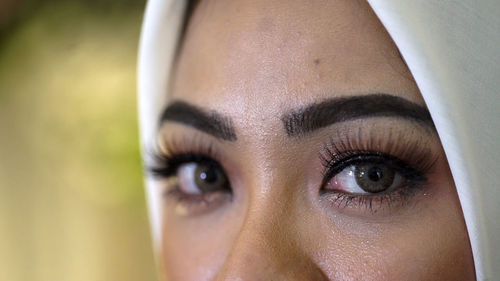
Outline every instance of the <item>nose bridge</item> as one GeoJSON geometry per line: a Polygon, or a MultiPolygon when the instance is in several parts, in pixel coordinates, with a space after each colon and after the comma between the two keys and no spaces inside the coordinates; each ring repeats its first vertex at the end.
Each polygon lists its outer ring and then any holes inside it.
{"type": "Polygon", "coordinates": [[[297,241],[300,234],[294,231],[293,220],[287,213],[287,204],[269,201],[265,204],[261,204],[249,209],[239,232],[233,243],[224,263],[215,280],[219,281],[226,280],[327,280],[322,272],[315,265],[297,241]]]}

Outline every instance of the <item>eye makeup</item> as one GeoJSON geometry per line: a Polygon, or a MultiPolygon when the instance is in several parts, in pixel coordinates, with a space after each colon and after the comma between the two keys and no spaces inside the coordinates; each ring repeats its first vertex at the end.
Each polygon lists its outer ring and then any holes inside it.
{"type": "Polygon", "coordinates": [[[319,156],[323,168],[320,192],[320,196],[328,201],[333,208],[356,215],[375,214],[384,211],[393,211],[411,202],[414,196],[424,191],[429,185],[429,176],[438,158],[438,154],[432,148],[433,134],[427,132],[423,133],[418,130],[397,129],[397,127],[375,125],[371,126],[359,126],[357,130],[353,130],[347,125],[342,129],[338,130],[336,135],[325,142],[319,156]],[[373,185],[379,184],[386,176],[391,176],[386,189],[372,189],[371,192],[366,192],[358,187],[358,192],[346,192],[346,186],[351,186],[368,181],[373,185]],[[361,167],[371,167],[371,173],[365,169],[361,174],[356,172],[361,167]]]}
{"type": "MultiPolygon", "coordinates": [[[[318,139],[301,140],[313,149],[303,151],[307,154],[315,152],[318,157],[309,158],[302,163],[296,163],[298,169],[305,169],[317,162],[321,168],[321,175],[308,175],[319,179],[313,181],[318,191],[318,198],[323,202],[328,202],[328,208],[359,216],[387,215],[414,201],[415,196],[424,192],[431,185],[429,179],[439,155],[438,146],[439,142],[434,132],[418,126],[403,126],[400,122],[381,119],[371,122],[359,120],[345,123],[324,131],[327,140],[318,146],[309,144],[318,143],[318,139]]],[[[183,208],[185,214],[197,214],[206,213],[223,203],[231,201],[234,193],[228,166],[229,161],[236,163],[242,159],[228,159],[221,157],[224,148],[211,142],[209,138],[196,134],[191,136],[188,134],[181,137],[171,136],[160,139],[156,149],[150,153],[154,163],[147,168],[150,175],[165,182],[164,198],[183,208]],[[212,175],[217,175],[220,181],[206,182],[210,170],[212,175]]]]}
{"type": "Polygon", "coordinates": [[[203,145],[200,143],[194,146],[190,149],[184,149],[174,141],[173,144],[167,144],[165,150],[154,149],[149,152],[150,158],[152,158],[154,164],[148,167],[147,168],[149,174],[156,178],[168,178],[175,175],[179,166],[186,163],[195,162],[209,163],[213,162],[216,157],[212,145],[203,145]]]}
{"type": "Polygon", "coordinates": [[[152,160],[152,165],[147,167],[148,174],[157,179],[164,181],[165,189],[163,193],[165,199],[170,202],[168,205],[173,205],[176,213],[183,216],[190,215],[200,215],[208,212],[226,201],[230,201],[232,196],[232,190],[226,173],[224,169],[220,164],[219,155],[214,148],[213,143],[198,137],[191,138],[185,137],[180,138],[173,136],[168,139],[162,139],[160,144],[153,149],[149,151],[149,155],[152,160]]]}

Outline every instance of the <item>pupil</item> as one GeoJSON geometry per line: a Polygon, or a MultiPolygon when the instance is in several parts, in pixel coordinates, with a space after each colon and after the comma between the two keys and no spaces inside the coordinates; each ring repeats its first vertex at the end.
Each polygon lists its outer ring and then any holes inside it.
{"type": "Polygon", "coordinates": [[[368,176],[370,180],[376,182],[378,181],[384,176],[382,171],[379,167],[375,166],[376,167],[372,167],[368,172],[368,176]]]}
{"type": "Polygon", "coordinates": [[[217,174],[214,168],[212,167],[206,167],[204,170],[203,169],[199,175],[200,179],[210,184],[211,183],[213,183],[217,181],[217,174]]]}
{"type": "Polygon", "coordinates": [[[219,166],[212,164],[209,163],[205,164],[198,164],[198,165],[195,171],[194,177],[196,185],[200,190],[203,193],[222,191],[230,191],[230,190],[226,176],[219,166]]]}

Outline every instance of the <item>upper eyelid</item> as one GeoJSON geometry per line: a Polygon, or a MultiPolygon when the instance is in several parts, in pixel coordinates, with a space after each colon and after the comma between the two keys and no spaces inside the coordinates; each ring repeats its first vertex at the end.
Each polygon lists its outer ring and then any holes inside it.
{"type": "Polygon", "coordinates": [[[420,177],[419,180],[425,180],[425,176],[423,174],[427,173],[429,167],[422,170],[415,168],[403,160],[391,155],[377,154],[366,152],[359,152],[345,158],[335,163],[328,163],[326,169],[325,173],[331,172],[331,174],[325,174],[324,177],[333,177],[344,169],[350,166],[355,165],[359,163],[382,163],[404,174],[404,176],[410,176],[410,172],[412,177],[420,177]],[[339,165],[333,171],[330,169],[333,169],[332,165],[339,165]],[[341,161],[346,161],[343,163],[338,163],[341,161]]]}
{"type": "MultiPolygon", "coordinates": [[[[423,173],[427,172],[433,167],[437,160],[437,156],[429,152],[423,152],[418,156],[411,159],[406,159],[397,153],[386,153],[378,151],[372,150],[359,150],[353,149],[343,152],[339,151],[333,152],[326,147],[325,147],[323,152],[319,156],[321,162],[326,169],[343,161],[347,161],[351,158],[359,156],[360,157],[366,156],[373,157],[380,157],[380,159],[386,159],[387,161],[400,162],[412,167],[417,170],[423,173]]],[[[417,150],[415,150],[415,154],[418,154],[417,150]]],[[[361,162],[362,158],[358,161],[361,162]]]]}
{"type": "Polygon", "coordinates": [[[154,177],[168,177],[172,176],[179,167],[184,164],[189,163],[214,163],[219,166],[221,165],[209,155],[192,153],[187,152],[185,153],[180,153],[176,154],[168,155],[161,153],[156,154],[151,156],[155,158],[154,164],[147,166],[147,172],[154,177]]]}
{"type": "Polygon", "coordinates": [[[360,126],[357,130],[353,130],[341,134],[342,130],[337,130],[337,135],[331,136],[327,142],[323,143],[323,147],[319,154],[319,159],[324,167],[323,176],[326,172],[327,166],[334,161],[342,160],[357,155],[376,154],[382,156],[387,156],[405,163],[417,171],[422,173],[426,173],[433,167],[437,160],[439,155],[434,147],[434,136],[427,136],[425,129],[422,136],[419,131],[412,130],[410,135],[404,127],[401,131],[392,127],[382,132],[379,128],[373,127],[366,128],[360,126]]]}
{"type": "MultiPolygon", "coordinates": [[[[375,121],[376,126],[364,126],[366,123],[359,121],[354,121],[360,123],[346,123],[334,130],[334,134],[330,136],[326,142],[316,150],[319,156],[321,162],[325,162],[320,158],[330,158],[340,156],[345,157],[347,151],[378,153],[382,153],[394,156],[405,161],[413,163],[418,162],[422,163],[433,162],[428,158],[436,158],[433,150],[429,148],[431,141],[435,138],[434,134],[428,136],[426,130],[418,130],[412,129],[422,127],[412,127],[411,131],[404,127],[391,127],[387,128],[387,123],[377,123],[380,121],[375,121]],[[415,159],[414,155],[421,156],[415,159]],[[378,125],[382,125],[379,129],[378,125]]],[[[224,170],[230,173],[234,173],[239,170],[230,168],[238,164],[224,151],[224,147],[221,143],[216,142],[200,133],[196,134],[179,134],[174,132],[174,134],[166,135],[156,140],[160,143],[153,150],[153,155],[168,156],[188,153],[201,155],[214,160],[219,163],[224,170]],[[158,148],[163,146],[163,150],[158,148]]],[[[156,161],[157,164],[163,161],[156,161]]],[[[399,125],[399,120],[395,123],[399,125]]]]}
{"type": "Polygon", "coordinates": [[[184,134],[173,133],[166,135],[160,135],[156,140],[154,144],[147,147],[146,151],[145,168],[147,175],[155,177],[159,179],[168,177],[174,174],[177,167],[172,167],[172,161],[175,160],[178,166],[179,162],[194,161],[199,161],[214,162],[222,167],[223,157],[220,150],[219,144],[199,133],[193,134],[184,134]]]}
{"type": "Polygon", "coordinates": [[[149,155],[155,155],[170,156],[191,153],[201,155],[218,160],[219,160],[219,151],[216,147],[216,143],[209,139],[198,133],[193,135],[185,134],[187,135],[174,133],[167,135],[161,135],[156,140],[156,142],[147,149],[149,155]]]}

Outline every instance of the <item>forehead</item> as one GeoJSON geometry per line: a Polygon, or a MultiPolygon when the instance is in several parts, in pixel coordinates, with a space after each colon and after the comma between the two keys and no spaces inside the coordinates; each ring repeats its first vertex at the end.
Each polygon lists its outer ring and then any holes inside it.
{"type": "Polygon", "coordinates": [[[323,1],[237,0],[208,0],[200,2],[190,20],[173,79],[173,85],[169,94],[171,99],[180,99],[218,110],[232,116],[245,116],[249,118],[262,118],[275,116],[289,108],[333,97],[377,93],[386,93],[404,97],[412,101],[423,104],[417,88],[395,45],[366,2],[354,0],[323,1]]]}

